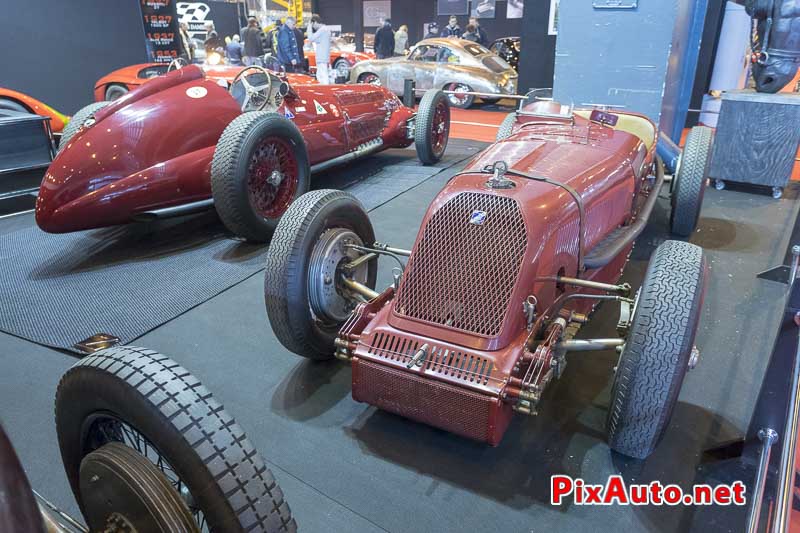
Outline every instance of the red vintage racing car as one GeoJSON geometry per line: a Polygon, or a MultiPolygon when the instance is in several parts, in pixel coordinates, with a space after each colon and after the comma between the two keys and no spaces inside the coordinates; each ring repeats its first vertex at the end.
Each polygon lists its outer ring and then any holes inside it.
{"type": "MultiPolygon", "coordinates": [[[[352,364],[352,398],[414,420],[495,446],[500,442],[514,413],[536,414],[543,390],[564,372],[567,351],[617,349],[619,353],[607,425],[611,449],[640,459],[650,455],[666,429],[686,371],[698,363],[699,353],[694,344],[704,293],[707,268],[703,249],[683,241],[667,241],[656,249],[639,292],[619,281],[634,242],[647,223],[665,179],[663,165],[655,154],[657,127],[643,115],[594,109],[576,109],[551,102],[528,102],[506,119],[495,143],[473,159],[463,171],[452,178],[429,206],[412,251],[376,243],[371,222],[359,202],[345,192],[328,190],[311,191],[294,203],[277,227],[266,259],[265,298],[269,321],[279,341],[290,351],[314,359],[337,357],[352,364]],[[617,301],[622,309],[616,337],[604,339],[574,339],[574,335],[600,301],[617,301]],[[377,260],[381,255],[397,262],[392,286],[376,293],[377,260]]],[[[692,130],[672,187],[672,232],[685,236],[696,229],[713,136],[707,127],[692,130]]]]}
{"type": "Polygon", "coordinates": [[[80,360],[62,376],[55,396],[55,417],[58,442],[65,472],[87,528],[33,491],[8,437],[0,425],[0,531],[11,533],[161,532],[166,533],[199,533],[203,531],[292,533],[298,526],[270,469],[236,421],[197,378],[175,362],[151,350],[129,346],[119,346],[97,351],[80,360]]]}
{"type": "MultiPolygon", "coordinates": [[[[148,63],[131,65],[114,71],[98,79],[94,87],[94,97],[96,102],[116,100],[130,91],[146,83],[175,69],[187,65],[183,59],[177,59],[170,63],[148,63]]],[[[244,67],[231,65],[219,64],[214,65],[204,64],[202,66],[207,78],[218,82],[223,81],[229,84],[244,67]]],[[[315,78],[302,74],[291,73],[286,75],[288,81],[293,85],[298,84],[316,83],[315,78]]]]}
{"type": "Polygon", "coordinates": [[[258,66],[241,69],[227,90],[209,78],[200,67],[191,65],[160,76],[112,103],[96,102],[76,113],[61,142],[59,152],[43,179],[36,205],[36,222],[42,230],[55,233],[69,232],[189,213],[214,206],[225,224],[234,234],[252,241],[267,241],[282,214],[293,200],[308,190],[311,173],[394,147],[405,147],[415,143],[420,160],[427,165],[440,160],[448,143],[450,110],[445,95],[433,93],[421,103],[418,113],[404,106],[392,92],[373,86],[296,85],[258,66]]]}

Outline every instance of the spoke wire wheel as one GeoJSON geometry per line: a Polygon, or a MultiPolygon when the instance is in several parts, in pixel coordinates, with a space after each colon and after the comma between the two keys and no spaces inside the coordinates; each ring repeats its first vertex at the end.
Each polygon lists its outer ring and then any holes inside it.
{"type": "MultiPolygon", "coordinates": [[[[322,234],[312,250],[309,266],[308,293],[312,313],[321,321],[339,324],[346,320],[354,307],[354,299],[341,282],[341,266],[359,257],[361,254],[347,245],[364,246],[363,241],[356,233],[346,228],[330,228],[322,234]]],[[[368,281],[368,263],[363,263],[350,276],[353,280],[366,285],[368,281]]]]}
{"type": "Polygon", "coordinates": [[[286,140],[276,137],[270,137],[262,140],[253,152],[248,169],[248,197],[254,210],[265,219],[277,218],[284,213],[297,191],[299,168],[291,146],[286,140]]]}
{"type": "Polygon", "coordinates": [[[470,87],[464,84],[458,83],[451,83],[446,90],[453,91],[457,94],[448,94],[448,97],[452,106],[464,109],[470,107],[474,99],[471,95],[463,94],[471,91],[470,87]]]}
{"type": "Polygon", "coordinates": [[[450,123],[449,110],[447,104],[441,101],[436,103],[432,125],[432,145],[433,151],[438,157],[442,156],[448,143],[450,123]]]}
{"type": "Polygon", "coordinates": [[[427,91],[420,102],[415,122],[414,137],[416,150],[420,161],[425,165],[435,164],[443,157],[449,140],[450,124],[450,106],[448,96],[441,91],[427,91]]]}
{"type": "Polygon", "coordinates": [[[349,78],[350,72],[350,66],[348,62],[344,59],[340,59],[334,64],[334,69],[336,73],[339,78],[349,78]]]}
{"type": "Polygon", "coordinates": [[[202,531],[206,524],[201,511],[196,508],[190,510],[189,505],[194,503],[187,490],[185,501],[180,491],[180,480],[176,482],[168,478],[163,468],[164,462],[154,463],[139,452],[121,442],[109,442],[84,457],[80,466],[80,484],[85,513],[84,517],[92,531],[183,531],[187,532],[202,531]]]}

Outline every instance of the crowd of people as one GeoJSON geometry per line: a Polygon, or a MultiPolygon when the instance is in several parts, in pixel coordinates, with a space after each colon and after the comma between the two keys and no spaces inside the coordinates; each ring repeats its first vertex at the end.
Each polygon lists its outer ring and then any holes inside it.
{"type": "MultiPolygon", "coordinates": [[[[273,27],[267,30],[261,26],[255,17],[249,17],[247,25],[236,35],[222,39],[210,22],[206,26],[206,38],[202,45],[208,58],[213,52],[224,56],[229,64],[246,66],[257,65],[288,72],[303,71],[305,62],[304,45],[306,37],[314,48],[316,59],[316,77],[320,83],[328,84],[332,82],[330,67],[332,32],[319,15],[314,14],[305,31],[298,27],[296,19],[290,16],[276,21],[273,27]]],[[[395,32],[391,20],[387,18],[375,33],[374,52],[378,59],[405,55],[409,47],[408,27],[402,24],[395,32]]],[[[466,39],[485,46],[489,45],[488,35],[475,17],[470,18],[466,28],[462,31],[457,18],[452,16],[440,34],[437,22],[430,23],[425,39],[437,37],[452,37],[466,39]]],[[[190,63],[196,59],[196,44],[190,36],[186,23],[180,23],[181,56],[190,63]]]]}

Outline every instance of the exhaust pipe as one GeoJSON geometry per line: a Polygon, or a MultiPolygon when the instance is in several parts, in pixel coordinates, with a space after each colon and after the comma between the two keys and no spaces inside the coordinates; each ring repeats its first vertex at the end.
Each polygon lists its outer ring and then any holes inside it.
{"type": "Polygon", "coordinates": [[[318,164],[311,167],[311,172],[315,173],[361,158],[379,151],[383,148],[383,140],[378,138],[360,145],[353,151],[338,157],[318,164]]]}

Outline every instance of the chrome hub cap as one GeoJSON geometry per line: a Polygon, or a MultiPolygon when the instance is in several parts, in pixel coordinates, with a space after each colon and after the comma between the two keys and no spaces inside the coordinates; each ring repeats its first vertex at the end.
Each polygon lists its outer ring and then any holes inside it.
{"type": "Polygon", "coordinates": [[[688,369],[693,370],[697,365],[699,361],[701,355],[699,349],[695,346],[693,346],[691,352],[688,363],[688,369]]]}
{"type": "MultiPolygon", "coordinates": [[[[321,321],[338,323],[343,322],[348,318],[356,302],[355,298],[346,291],[340,282],[341,266],[355,259],[362,254],[346,246],[351,244],[363,246],[362,240],[351,230],[343,228],[333,228],[325,231],[313,249],[310,261],[308,285],[309,300],[312,313],[321,321]]],[[[368,269],[368,264],[364,263],[353,272],[352,279],[363,284],[367,283],[368,269]]]]}
{"type": "Polygon", "coordinates": [[[278,187],[282,182],[284,177],[283,173],[278,170],[274,170],[267,179],[267,182],[273,187],[278,187]]]}

